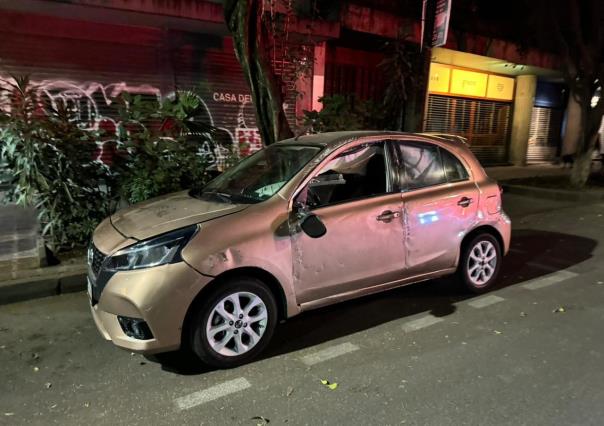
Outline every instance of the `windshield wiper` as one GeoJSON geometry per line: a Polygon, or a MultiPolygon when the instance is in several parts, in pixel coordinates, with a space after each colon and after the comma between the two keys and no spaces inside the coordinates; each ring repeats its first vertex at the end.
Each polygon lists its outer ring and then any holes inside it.
{"type": "Polygon", "coordinates": [[[227,193],[216,191],[203,191],[201,195],[206,194],[213,195],[220,199],[224,202],[228,203],[232,203],[231,195],[227,193]]]}

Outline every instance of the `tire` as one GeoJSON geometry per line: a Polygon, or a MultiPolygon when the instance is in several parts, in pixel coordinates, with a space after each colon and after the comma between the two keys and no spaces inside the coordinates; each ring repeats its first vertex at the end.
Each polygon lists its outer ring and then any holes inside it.
{"type": "Polygon", "coordinates": [[[457,272],[460,283],[464,285],[465,288],[474,293],[481,294],[491,290],[495,286],[502,262],[502,251],[499,243],[493,235],[486,233],[482,233],[477,235],[463,245],[457,272]]]}
{"type": "Polygon", "coordinates": [[[244,277],[240,277],[223,282],[202,301],[196,313],[191,318],[190,329],[190,346],[195,355],[208,365],[220,368],[229,368],[244,364],[255,358],[268,344],[273,334],[277,321],[277,307],[275,298],[267,286],[257,279],[244,277]],[[239,307],[235,306],[238,300],[239,307]]]}

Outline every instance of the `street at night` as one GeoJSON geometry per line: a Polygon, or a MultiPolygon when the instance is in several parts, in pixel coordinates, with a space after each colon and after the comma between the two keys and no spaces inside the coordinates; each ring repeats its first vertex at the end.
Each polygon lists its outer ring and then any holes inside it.
{"type": "Polygon", "coordinates": [[[92,320],[86,293],[76,293],[2,306],[0,310],[0,364],[2,368],[0,411],[2,424],[109,424],[310,424],[478,424],[569,424],[598,425],[604,416],[604,343],[600,325],[604,319],[604,270],[600,262],[604,240],[604,204],[581,205],[506,195],[503,201],[515,224],[511,252],[505,257],[500,288],[482,296],[469,296],[447,279],[421,283],[310,312],[279,325],[267,352],[256,362],[230,370],[210,370],[179,356],[167,356],[163,364],[116,348],[101,338],[92,320]],[[320,380],[338,384],[333,391],[320,380]]]}
{"type": "Polygon", "coordinates": [[[495,426],[604,425],[604,0],[0,0],[0,425],[144,425],[342,425],[495,426]]]}

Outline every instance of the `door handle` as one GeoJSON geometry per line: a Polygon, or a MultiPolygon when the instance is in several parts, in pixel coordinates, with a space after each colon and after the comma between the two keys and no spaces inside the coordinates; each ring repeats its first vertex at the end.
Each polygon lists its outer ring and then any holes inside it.
{"type": "Polygon", "coordinates": [[[394,212],[390,210],[387,210],[382,212],[379,216],[377,216],[376,220],[381,221],[387,223],[391,222],[394,218],[396,218],[400,217],[400,212],[394,212]]]}
{"type": "Polygon", "coordinates": [[[459,200],[457,204],[462,207],[465,208],[469,206],[472,202],[472,198],[469,198],[464,196],[459,200]]]}

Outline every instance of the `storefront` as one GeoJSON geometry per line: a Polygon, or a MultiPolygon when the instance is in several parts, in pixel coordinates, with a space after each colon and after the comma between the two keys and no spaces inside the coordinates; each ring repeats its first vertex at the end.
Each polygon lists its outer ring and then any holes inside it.
{"type": "Polygon", "coordinates": [[[462,136],[467,139],[472,150],[480,161],[485,164],[501,164],[506,162],[515,79],[511,77],[432,62],[430,69],[430,74],[424,130],[428,132],[450,133],[462,136]]]}
{"type": "Polygon", "coordinates": [[[534,106],[532,111],[527,153],[527,163],[534,163],[553,162],[560,156],[562,127],[564,113],[565,99],[565,92],[562,85],[558,84],[543,82],[538,82],[537,86],[534,106]]]}

